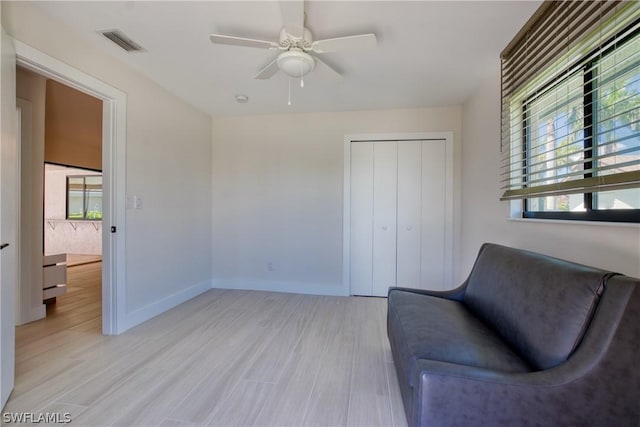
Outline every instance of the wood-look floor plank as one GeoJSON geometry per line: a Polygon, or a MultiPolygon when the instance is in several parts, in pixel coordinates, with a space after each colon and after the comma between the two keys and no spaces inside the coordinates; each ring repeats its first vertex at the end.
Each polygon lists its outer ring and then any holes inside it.
{"type": "Polygon", "coordinates": [[[203,294],[180,305],[180,309],[172,309],[153,319],[129,330],[126,334],[148,339],[160,339],[166,334],[176,330],[180,330],[186,326],[192,320],[196,323],[195,315],[218,299],[225,295],[227,291],[215,289],[203,294]]]}
{"type": "Polygon", "coordinates": [[[338,333],[342,326],[340,322],[340,307],[336,302],[340,299],[335,297],[317,297],[318,301],[313,310],[309,313],[310,319],[290,358],[283,367],[283,374],[277,383],[273,393],[269,396],[258,418],[256,425],[261,426],[298,426],[302,424],[313,386],[323,359],[323,355],[330,337],[338,333]]]}
{"type": "Polygon", "coordinates": [[[202,378],[202,373],[208,361],[206,352],[197,352],[190,355],[185,355],[182,364],[173,366],[167,370],[160,380],[151,387],[147,387],[144,392],[145,397],[135,406],[119,411],[119,417],[114,421],[114,425],[147,426],[153,426],[161,424],[168,416],[185,398],[202,378]]]}
{"type": "Polygon", "coordinates": [[[144,369],[146,364],[154,358],[158,353],[170,345],[157,342],[149,342],[144,345],[139,346],[128,352],[126,357],[121,358],[115,363],[108,364],[106,369],[96,370],[97,374],[87,377],[85,381],[73,389],[61,396],[55,401],[59,402],[73,404],[83,406],[92,406],[104,395],[119,387],[121,383],[126,382],[129,377],[136,374],[137,370],[144,369]]]}
{"type": "Polygon", "coordinates": [[[405,427],[408,425],[400,392],[397,375],[393,363],[386,363],[386,372],[388,380],[390,393],[390,404],[393,421],[393,425],[397,427],[405,427]]]}
{"type": "MultiPolygon", "coordinates": [[[[104,391],[100,398],[99,404],[92,404],[87,410],[82,412],[74,421],[75,424],[83,426],[100,426],[113,425],[121,412],[129,410],[138,406],[145,398],[145,390],[155,387],[162,379],[164,372],[154,370],[147,368],[141,368],[132,373],[125,379],[112,388],[104,391]]],[[[127,423],[128,426],[132,425],[127,423]]]]}
{"type": "Polygon", "coordinates": [[[44,425],[54,425],[59,426],[68,425],[70,421],[77,420],[80,415],[88,409],[86,407],[75,405],[59,403],[53,403],[42,409],[42,413],[55,414],[57,418],[62,422],[54,423],[48,423],[44,425]]]}
{"type": "Polygon", "coordinates": [[[70,365],[75,364],[70,354],[79,350],[88,351],[94,345],[98,344],[103,341],[100,336],[92,334],[78,334],[74,335],[74,341],[65,347],[55,347],[49,351],[42,352],[34,357],[22,360],[17,360],[15,373],[20,380],[19,385],[17,384],[14,392],[18,396],[22,391],[44,382],[49,378],[56,375],[60,370],[64,371],[70,365]]]}
{"type": "MultiPolygon", "coordinates": [[[[120,425],[157,425],[185,401],[198,384],[204,383],[203,387],[209,383],[205,377],[211,368],[220,364],[233,357],[220,343],[227,334],[235,332],[226,322],[241,321],[247,314],[233,307],[235,296],[231,294],[220,297],[221,305],[228,309],[219,311],[224,318],[225,322],[220,322],[220,318],[213,317],[210,325],[203,325],[203,330],[196,330],[178,345],[174,345],[172,350],[167,352],[149,364],[150,367],[163,368],[168,371],[162,382],[155,388],[146,390],[146,399],[144,404],[129,411],[124,411],[116,423],[120,425]]],[[[169,421],[180,422],[191,423],[184,420],[169,419],[169,421]]],[[[205,402],[203,412],[212,404],[205,402]]],[[[188,401],[196,406],[198,402],[188,401]]]]}
{"type": "MultiPolygon", "coordinates": [[[[218,358],[203,374],[202,379],[185,398],[169,417],[173,419],[197,423],[204,423],[224,397],[242,378],[250,365],[261,353],[263,348],[277,330],[260,326],[269,314],[262,310],[270,304],[270,299],[274,297],[268,293],[262,293],[262,295],[250,295],[250,298],[245,298],[247,307],[244,315],[237,318],[235,333],[227,334],[225,339],[221,340],[221,344],[217,349],[218,358]]],[[[220,332],[227,333],[228,329],[220,332]]]]}
{"type": "Polygon", "coordinates": [[[356,314],[356,321],[359,326],[355,339],[350,398],[348,424],[350,426],[378,426],[382,427],[392,425],[393,421],[391,411],[386,370],[378,368],[385,365],[385,357],[384,350],[379,344],[381,340],[379,301],[374,299],[366,298],[352,298],[356,314]],[[377,319],[370,316],[372,308],[376,309],[377,319]]]}
{"type": "Polygon", "coordinates": [[[16,365],[16,387],[5,409],[14,412],[70,412],[74,425],[151,426],[180,426],[221,425],[229,426],[374,425],[405,426],[406,422],[386,335],[386,299],[300,295],[249,291],[211,290],[119,336],[109,337],[100,335],[100,270],[95,264],[76,266],[75,277],[86,282],[73,288],[50,309],[51,319],[19,327],[17,331],[16,365]]]}
{"type": "Polygon", "coordinates": [[[209,418],[206,424],[210,426],[217,426],[221,427],[232,426],[253,426],[258,419],[258,416],[267,398],[273,392],[274,384],[252,381],[243,380],[238,382],[231,392],[216,408],[209,418]]]}
{"type": "Polygon", "coordinates": [[[104,348],[85,360],[64,358],[51,360],[45,367],[51,367],[51,375],[38,384],[32,387],[25,387],[23,376],[17,376],[15,388],[6,406],[6,410],[27,412],[38,410],[88,382],[97,375],[121,366],[126,365],[129,355],[128,351],[132,351],[139,347],[144,345],[144,341],[130,342],[126,350],[122,345],[129,341],[109,340],[110,343],[114,344],[112,348],[104,348]],[[66,364],[65,369],[59,367],[66,364]]]}
{"type": "Polygon", "coordinates": [[[167,418],[158,426],[162,427],[197,427],[197,424],[167,418]]]}
{"type": "Polygon", "coordinates": [[[302,425],[307,426],[342,426],[347,424],[351,380],[353,361],[353,355],[355,332],[355,326],[352,305],[349,299],[339,300],[340,307],[338,321],[342,326],[338,332],[329,338],[311,393],[302,425]]]}
{"type": "Polygon", "coordinates": [[[289,309],[294,308],[294,311],[287,310],[282,312],[281,318],[285,321],[278,325],[278,332],[273,337],[264,349],[264,356],[255,359],[253,363],[248,369],[244,377],[246,380],[275,383],[281,376],[285,368],[287,360],[292,356],[294,348],[300,340],[303,333],[317,304],[317,300],[312,298],[300,296],[289,304],[289,309]]]}

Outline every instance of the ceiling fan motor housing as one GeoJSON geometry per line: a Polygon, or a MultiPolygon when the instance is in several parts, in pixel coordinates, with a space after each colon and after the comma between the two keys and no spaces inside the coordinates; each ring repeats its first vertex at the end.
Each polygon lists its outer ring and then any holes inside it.
{"type": "Polygon", "coordinates": [[[312,34],[309,29],[305,28],[303,30],[303,34],[302,38],[297,37],[293,36],[286,31],[286,28],[282,28],[280,32],[280,47],[284,49],[297,48],[307,50],[311,48],[313,39],[312,34]]]}

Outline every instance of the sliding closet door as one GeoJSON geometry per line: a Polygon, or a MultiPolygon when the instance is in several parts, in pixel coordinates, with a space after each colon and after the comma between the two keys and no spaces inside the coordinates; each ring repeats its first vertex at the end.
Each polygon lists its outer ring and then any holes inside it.
{"type": "Polygon", "coordinates": [[[422,141],[412,141],[398,143],[397,219],[397,286],[408,287],[420,287],[421,281],[422,254],[421,247],[421,218],[423,198],[422,189],[422,141]]]}
{"type": "Polygon", "coordinates": [[[396,285],[396,222],[397,194],[398,154],[397,143],[389,143],[383,142],[374,144],[373,208],[373,296],[387,296],[388,288],[396,285]]]}
{"type": "Polygon", "coordinates": [[[374,142],[352,142],[351,147],[351,153],[350,204],[351,208],[350,225],[350,277],[351,295],[372,295],[373,271],[373,203],[374,199],[373,188],[374,142]]]}
{"type": "Polygon", "coordinates": [[[421,241],[422,258],[421,269],[421,285],[416,287],[430,289],[443,289],[447,286],[445,281],[446,213],[445,201],[446,197],[446,140],[432,140],[422,142],[422,195],[421,232],[422,236],[421,241]]]}

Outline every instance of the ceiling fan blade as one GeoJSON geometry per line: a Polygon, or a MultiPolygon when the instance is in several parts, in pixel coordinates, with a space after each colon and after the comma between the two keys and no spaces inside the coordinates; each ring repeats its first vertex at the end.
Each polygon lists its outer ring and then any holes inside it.
{"type": "Polygon", "coordinates": [[[283,26],[290,35],[296,38],[302,38],[304,30],[304,0],[282,0],[279,2],[283,19],[283,26]]]}
{"type": "Polygon", "coordinates": [[[362,35],[357,35],[314,41],[312,44],[311,50],[318,53],[335,52],[340,52],[356,50],[365,50],[377,48],[377,40],[375,34],[360,34],[362,35]]]}
{"type": "Polygon", "coordinates": [[[275,73],[279,71],[279,67],[277,61],[277,56],[276,58],[263,68],[254,78],[256,79],[260,79],[265,80],[271,78],[275,73]]]}
{"type": "Polygon", "coordinates": [[[341,78],[342,74],[333,66],[329,64],[324,60],[320,58],[316,55],[313,56],[316,62],[316,71],[332,78],[341,78]]]}
{"type": "Polygon", "coordinates": [[[217,44],[221,44],[239,46],[259,48],[268,49],[278,49],[278,44],[274,42],[254,39],[246,38],[224,35],[214,34],[210,34],[210,39],[212,43],[217,44]]]}

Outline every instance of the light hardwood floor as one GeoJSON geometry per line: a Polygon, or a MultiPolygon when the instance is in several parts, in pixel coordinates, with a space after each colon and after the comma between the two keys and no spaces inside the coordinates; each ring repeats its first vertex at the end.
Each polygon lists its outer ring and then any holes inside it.
{"type": "MultiPolygon", "coordinates": [[[[71,413],[72,425],[163,426],[193,426],[197,425],[244,426],[405,426],[406,422],[386,335],[386,299],[375,298],[313,296],[250,291],[212,290],[119,336],[111,337],[99,335],[99,324],[89,313],[99,312],[95,302],[79,298],[73,308],[80,311],[70,320],[72,305],[59,299],[51,325],[39,326],[38,322],[17,328],[16,387],[4,411],[44,413],[49,412],[71,413]]],[[[79,297],[100,291],[98,287],[68,293],[79,297]]],[[[70,268],[70,283],[74,268],[80,274],[91,274],[89,265],[70,268]]]]}

